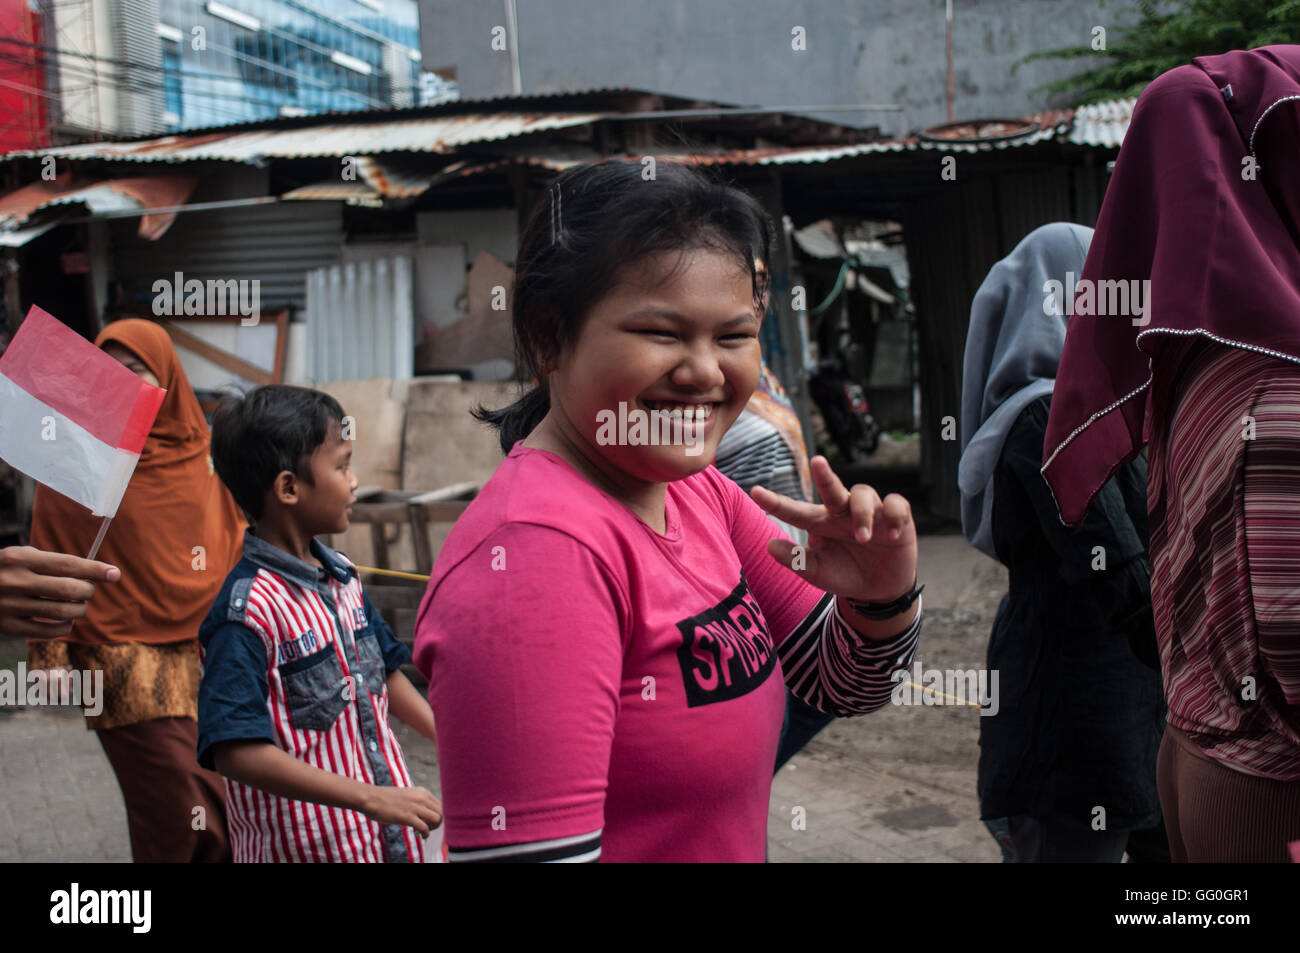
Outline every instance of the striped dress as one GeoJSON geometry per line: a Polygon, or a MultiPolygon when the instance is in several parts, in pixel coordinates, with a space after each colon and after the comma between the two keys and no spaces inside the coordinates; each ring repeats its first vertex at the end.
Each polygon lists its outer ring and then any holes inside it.
{"type": "Polygon", "coordinates": [[[1251,351],[1194,340],[1174,342],[1160,358],[1164,390],[1154,394],[1148,480],[1152,596],[1170,724],[1188,735],[1207,757],[1240,773],[1283,781],[1300,780],[1300,365],[1251,351]]]}

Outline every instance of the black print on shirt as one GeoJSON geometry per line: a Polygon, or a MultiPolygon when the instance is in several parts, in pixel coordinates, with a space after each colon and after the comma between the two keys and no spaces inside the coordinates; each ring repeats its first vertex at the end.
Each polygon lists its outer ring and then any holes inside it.
{"type": "Polygon", "coordinates": [[[738,586],[718,605],[677,623],[684,641],[677,651],[689,708],[737,698],[759,687],[774,669],[776,661],[773,642],[759,607],[750,594],[742,571],[738,586]]]}

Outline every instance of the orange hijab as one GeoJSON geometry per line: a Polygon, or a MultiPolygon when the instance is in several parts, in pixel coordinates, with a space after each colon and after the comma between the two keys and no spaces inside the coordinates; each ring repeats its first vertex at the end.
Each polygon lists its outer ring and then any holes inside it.
{"type": "MultiPolygon", "coordinates": [[[[169,337],[160,324],[130,318],[109,324],[95,341],[97,347],[113,341],[132,351],[153,373],[167,392],[120,506],[108,530],[97,558],[120,567],[123,576],[114,584],[102,584],[68,638],[69,642],[96,644],[126,642],[164,644],[193,639],[232,566],[240,558],[245,523],[227,490],[211,468],[209,428],[169,337]]],[[[41,549],[85,556],[101,523],[89,510],[41,485],[35,496],[31,542],[41,549]]]]}

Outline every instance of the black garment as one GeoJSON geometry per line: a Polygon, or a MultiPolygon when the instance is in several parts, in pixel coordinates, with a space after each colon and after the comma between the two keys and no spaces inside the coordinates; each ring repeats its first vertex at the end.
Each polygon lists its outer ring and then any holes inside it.
{"type": "Polygon", "coordinates": [[[1010,834],[1015,846],[1016,862],[1021,863],[1118,863],[1122,861],[1129,834],[1127,830],[1114,830],[1094,831],[1089,824],[1073,820],[1044,820],[1028,815],[1013,815],[1008,819],[1010,834]]]}
{"type": "Polygon", "coordinates": [[[1008,835],[1012,840],[1015,863],[1119,863],[1127,852],[1129,863],[1171,863],[1170,848],[1163,822],[1137,830],[1113,829],[1097,830],[1089,823],[1060,817],[1038,818],[1028,815],[1014,815],[1007,819],[1008,835]]]}
{"type": "Polygon", "coordinates": [[[995,473],[992,535],[999,558],[1009,569],[1010,587],[994,622],[987,658],[988,669],[999,671],[999,713],[980,719],[979,795],[983,819],[1027,815],[1089,824],[1104,816],[1105,831],[1134,830],[1160,823],[1156,762],[1164,724],[1164,699],[1159,671],[1141,662],[1130,643],[1143,648],[1155,644],[1147,556],[1146,460],[1140,456],[1117,472],[1096,496],[1078,533],[1064,526],[1040,469],[1050,401],[1050,394],[1026,406],[1008,435],[995,473]]]}

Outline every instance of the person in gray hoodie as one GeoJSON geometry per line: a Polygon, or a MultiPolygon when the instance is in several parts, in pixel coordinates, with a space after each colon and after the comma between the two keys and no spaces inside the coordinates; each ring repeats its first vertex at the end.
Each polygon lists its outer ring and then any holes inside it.
{"type": "Polygon", "coordinates": [[[962,406],[962,454],[959,466],[963,529],[970,543],[1008,568],[1010,589],[995,616],[986,665],[1000,674],[999,713],[980,719],[979,797],[982,817],[1004,849],[1004,859],[1020,862],[1118,862],[1127,851],[1131,860],[1169,860],[1156,786],[1156,760],[1164,725],[1163,685],[1156,662],[1147,555],[1146,462],[1141,456],[1118,470],[1098,493],[1079,532],[1064,527],[1040,467],[1051,396],[1072,303],[1064,293],[1082,271],[1093,229],[1055,222],[1034,230],[991,270],[973,300],[965,355],[962,406]]]}

